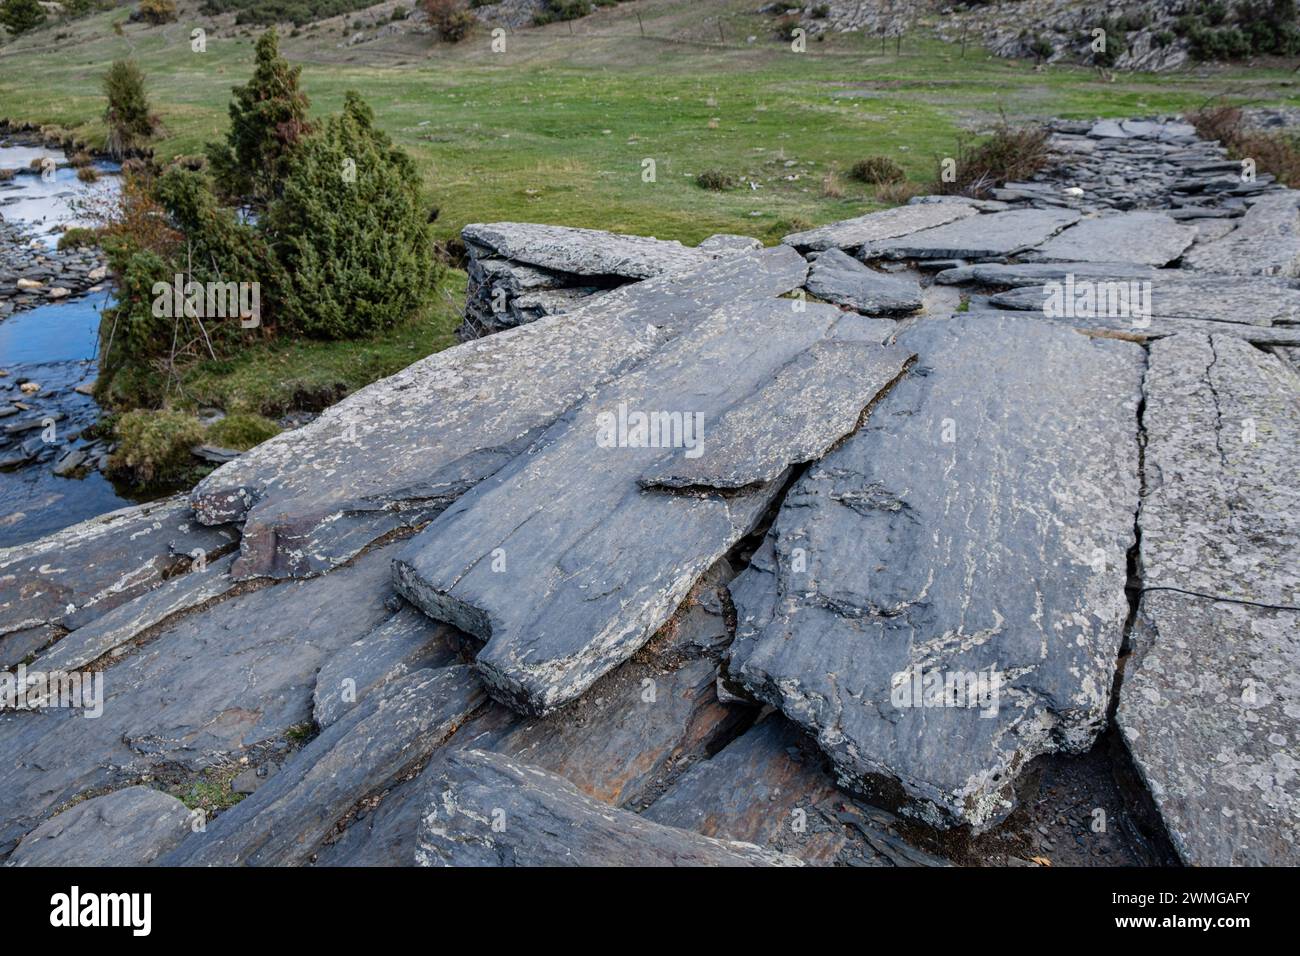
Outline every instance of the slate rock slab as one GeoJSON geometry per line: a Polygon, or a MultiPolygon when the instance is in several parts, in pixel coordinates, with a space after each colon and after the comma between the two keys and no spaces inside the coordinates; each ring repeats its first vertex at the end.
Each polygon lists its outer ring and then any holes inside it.
{"type": "Polygon", "coordinates": [[[1015,263],[977,263],[945,270],[936,274],[935,282],[946,285],[971,282],[991,286],[1035,286],[1051,281],[1063,281],[1067,275],[1074,275],[1076,279],[1103,280],[1154,279],[1158,270],[1130,263],[1106,262],[1087,263],[1081,262],[1041,263],[1037,262],[1015,263]]]}
{"type": "Polygon", "coordinates": [[[1137,416],[1144,356],[1138,345],[1112,340],[1092,340],[1037,318],[918,319],[898,335],[898,346],[918,353],[918,364],[878,403],[864,427],[805,473],[788,494],[765,543],[731,588],[738,620],[729,676],[809,730],[835,762],[842,783],[868,793],[902,784],[905,810],[937,825],[989,826],[1011,811],[1011,786],[1024,763],[1045,751],[1084,751],[1103,727],[1127,609],[1123,586],[1138,497],[1137,416]],[[927,679],[964,681],[954,707],[911,687],[927,679]]]}
{"type": "Polygon", "coordinates": [[[1088,279],[1086,288],[1078,275],[1069,287],[1060,279],[1055,290],[1046,286],[1023,286],[991,296],[989,304],[1002,308],[1040,311],[1054,291],[1060,293],[1063,301],[1073,296],[1076,303],[1084,291],[1091,291],[1097,300],[1097,308],[1103,308],[1103,299],[1116,300],[1116,291],[1124,291],[1128,296],[1127,301],[1148,303],[1153,316],[1196,319],[1267,326],[1275,322],[1292,323],[1300,321],[1300,290],[1290,288],[1283,280],[1226,276],[1205,277],[1203,273],[1185,273],[1180,270],[1162,270],[1166,274],[1147,279],[1088,279]],[[1149,282],[1149,304],[1145,297],[1143,282],[1149,282]],[[1116,290],[1118,284],[1127,285],[1127,290],[1116,290]]]}
{"type": "Polygon", "coordinates": [[[1181,224],[1162,212],[1141,211],[1084,219],[1050,239],[1032,251],[1031,258],[1047,260],[1104,262],[1119,261],[1155,266],[1163,266],[1179,258],[1198,236],[1195,227],[1181,224]]]}
{"type": "Polygon", "coordinates": [[[197,522],[185,500],[179,497],[123,509],[82,522],[31,543],[0,549],[0,635],[49,623],[75,629],[161,583],[166,576],[193,563],[190,552],[201,549],[210,559],[229,549],[240,539],[237,529],[204,526],[197,522]]]}
{"type": "MultiPolygon", "coordinates": [[[[772,383],[783,367],[832,331],[842,314],[831,307],[811,305],[796,313],[787,301],[741,303],[705,319],[678,347],[665,349],[633,372],[603,388],[544,437],[536,454],[521,458],[459,500],[410,542],[393,568],[401,593],[430,614],[487,642],[475,661],[494,698],[529,713],[543,714],[581,694],[601,675],[633,654],[675,610],[697,579],[753,526],[779,490],[780,480],[749,485],[732,493],[683,494],[643,489],[638,480],[666,454],[662,439],[636,436],[629,414],[673,414],[696,429],[694,442],[678,441],[688,449],[713,448],[732,461],[731,448],[787,447],[782,407],[789,391],[772,383]],[[722,413],[752,400],[768,409],[767,416],[722,413]]],[[[859,394],[859,413],[875,394],[859,394]]],[[[850,430],[858,419],[837,423],[850,430]]]]}
{"type": "Polygon", "coordinates": [[[1184,257],[1182,264],[1184,268],[1216,273],[1294,277],[1300,275],[1300,212],[1297,207],[1300,194],[1289,189],[1264,196],[1248,209],[1235,230],[1220,240],[1195,245],[1184,257]]]}
{"type": "MultiPolygon", "coordinates": [[[[1300,346],[1300,329],[1288,326],[1273,327],[1198,319],[1188,319],[1158,316],[1138,321],[1134,317],[1102,316],[1087,318],[1054,316],[1049,318],[1038,313],[1022,312],[1024,316],[1034,315],[1038,320],[1060,326],[1074,328],[1087,335],[1108,336],[1135,342],[1145,342],[1182,334],[1203,335],[1213,334],[1236,338],[1259,346],[1300,346]]],[[[995,321],[1005,316],[1005,311],[980,309],[965,313],[973,318],[995,321]]]]}
{"type": "Polygon", "coordinates": [[[852,341],[823,341],[816,344],[778,370],[771,382],[751,397],[726,410],[719,418],[704,452],[697,457],[674,451],[643,473],[638,480],[645,487],[734,489],[775,480],[787,467],[820,458],[834,442],[854,429],[865,407],[903,373],[914,357],[901,350],[852,341]],[[749,440],[770,431],[761,442],[749,440]]]}
{"type": "Polygon", "coordinates": [[[368,793],[382,791],[399,773],[424,761],[486,699],[470,668],[462,665],[433,670],[419,670],[393,682],[322,732],[253,794],[220,816],[159,862],[163,865],[286,865],[305,863],[315,848],[341,818],[368,793]]]}
{"type": "Polygon", "coordinates": [[[803,285],[807,264],[793,249],[783,247],[723,259],[698,269],[619,287],[589,306],[437,353],[342,400],[308,425],[277,436],[203,479],[190,497],[203,522],[243,521],[244,536],[234,576],[308,576],[326,572],[390,531],[426,521],[454,499],[530,446],[536,437],[593,388],[631,368],[714,309],[747,297],[775,296],[803,285]]]}
{"type": "Polygon", "coordinates": [[[640,279],[698,267],[713,258],[709,252],[692,249],[674,241],[664,241],[650,237],[617,234],[604,231],[533,223],[498,222],[469,224],[462,229],[462,238],[507,259],[559,272],[590,276],[617,276],[640,279]]]}
{"type": "Polygon", "coordinates": [[[782,243],[802,250],[855,249],[867,243],[896,238],[937,226],[974,216],[978,210],[969,205],[956,203],[937,203],[933,204],[900,206],[782,237],[782,243]]]}
{"type": "MultiPolygon", "coordinates": [[[[978,215],[898,238],[873,241],[862,246],[856,255],[864,261],[877,258],[906,259],[992,258],[1013,255],[1039,245],[1064,228],[1078,222],[1080,214],[1074,211],[1028,209],[978,215]]],[[[946,206],[911,206],[902,208],[950,208],[946,206]]]]}
{"type": "Polygon", "coordinates": [[[81,802],[47,820],[24,838],[7,861],[7,866],[46,866],[113,867],[148,865],[181,842],[190,832],[190,811],[176,798],[145,786],[133,786],[81,802]]]}
{"type": "Polygon", "coordinates": [[[1180,334],[1152,343],[1145,386],[1146,490],[1141,512],[1143,581],[1146,588],[1168,588],[1213,597],[1300,609],[1300,488],[1294,479],[1300,454],[1300,392],[1294,372],[1278,359],[1232,336],[1180,334]]]}
{"type": "Polygon", "coordinates": [[[1185,863],[1197,866],[1294,866],[1300,863],[1300,747],[1296,732],[1300,711],[1300,612],[1204,598],[1171,591],[1147,591],[1142,597],[1134,639],[1135,651],[1125,671],[1116,720],[1138,770],[1150,790],[1174,846],[1185,863]]]}
{"type": "Polygon", "coordinates": [[[922,293],[919,283],[911,277],[893,276],[870,269],[839,249],[832,248],[821,253],[811,267],[806,287],[810,293],[822,300],[849,306],[867,315],[890,315],[915,311],[922,307],[922,293]]]}
{"type": "Polygon", "coordinates": [[[414,859],[423,866],[798,866],[799,860],[744,843],[714,839],[677,828],[657,824],[628,811],[612,808],[583,794],[565,779],[500,755],[471,750],[450,752],[438,763],[425,794],[426,811],[419,830],[414,859]]]}

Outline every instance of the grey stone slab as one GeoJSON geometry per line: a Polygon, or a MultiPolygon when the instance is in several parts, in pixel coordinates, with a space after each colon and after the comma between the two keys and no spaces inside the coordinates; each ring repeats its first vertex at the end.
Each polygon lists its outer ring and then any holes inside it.
{"type": "MultiPolygon", "coordinates": [[[[1230,336],[1258,346],[1300,346],[1300,329],[1288,326],[1271,327],[1206,320],[1156,316],[1146,319],[1100,316],[1088,318],[1052,316],[1047,318],[1040,313],[1022,312],[1026,316],[1034,316],[1042,321],[1073,328],[1088,334],[1107,335],[1135,342],[1145,342],[1182,334],[1204,335],[1211,334],[1230,336]]],[[[966,314],[974,318],[996,321],[1008,313],[997,310],[973,310],[966,314]]]]}
{"type": "Polygon", "coordinates": [[[642,489],[638,478],[665,455],[665,436],[656,431],[637,436],[634,414],[674,415],[694,428],[697,441],[685,442],[680,424],[677,444],[700,449],[739,438],[713,426],[728,409],[754,398],[773,399],[770,383],[779,370],[833,330],[841,314],[831,307],[811,305],[796,313],[790,301],[748,302],[713,314],[676,347],[664,350],[631,373],[601,389],[544,437],[537,453],[519,459],[462,498],[410,542],[393,568],[401,593],[428,613],[488,642],[475,659],[494,697],[529,713],[544,713],[580,695],[598,677],[633,654],[679,605],[699,576],[752,528],[779,490],[779,480],[729,493],[682,494],[642,489]]]}
{"type": "Polygon", "coordinates": [[[1183,258],[1182,267],[1216,273],[1294,277],[1300,275],[1300,213],[1297,209],[1300,193],[1286,190],[1264,196],[1248,209],[1235,230],[1220,240],[1195,245],[1183,258]]]}
{"type": "Polygon", "coordinates": [[[63,638],[32,664],[34,668],[46,671],[72,671],[83,667],[125,646],[139,636],[174,615],[191,610],[230,591],[235,585],[229,573],[235,557],[232,553],[201,567],[194,565],[188,570],[130,601],[117,607],[63,638]]]}
{"type": "Polygon", "coordinates": [[[1161,339],[1150,346],[1150,366],[1145,383],[1146,491],[1140,516],[1142,577],[1147,588],[1169,588],[1215,597],[1300,609],[1300,487],[1294,479],[1300,455],[1300,392],[1295,373],[1278,359],[1232,336],[1183,334],[1161,339]]]}
{"type": "MultiPolygon", "coordinates": [[[[864,244],[856,254],[863,260],[878,258],[905,259],[989,258],[1014,255],[1039,245],[1061,230],[1079,220],[1081,214],[1068,210],[1049,210],[1030,209],[978,215],[895,239],[887,239],[864,244]]],[[[903,208],[949,208],[920,206],[903,208]]]]}
{"type": "Polygon", "coordinates": [[[1155,266],[1163,266],[1179,258],[1197,237],[1197,230],[1192,226],[1180,224],[1162,212],[1141,211],[1083,219],[1031,251],[1029,258],[1045,260],[1106,262],[1119,261],[1155,266]]]}
{"type": "Polygon", "coordinates": [[[822,300],[849,306],[867,315],[889,315],[916,311],[922,304],[922,291],[919,284],[913,277],[893,276],[870,269],[842,251],[832,248],[821,253],[811,267],[806,286],[811,294],[822,300]]]}
{"type": "Polygon", "coordinates": [[[434,621],[414,607],[405,606],[372,631],[333,655],[319,670],[313,694],[313,717],[318,727],[326,728],[354,707],[366,696],[413,671],[446,667],[458,662],[459,658],[449,626],[434,621]]]}
{"type": "Polygon", "coordinates": [[[710,252],[692,249],[674,241],[665,241],[643,236],[623,235],[604,231],[533,223],[499,222],[469,224],[462,229],[463,239],[491,250],[500,257],[558,272],[589,276],[616,276],[638,279],[691,269],[705,264],[713,258],[710,252]]]}
{"type": "Polygon", "coordinates": [[[75,629],[159,584],[174,571],[191,566],[190,552],[197,549],[212,557],[232,547],[240,538],[236,529],[199,525],[183,498],[175,498],[127,508],[82,522],[31,543],[0,549],[0,635],[50,623],[75,629]]]}
{"type": "Polygon", "coordinates": [[[304,863],[333,827],[366,795],[380,791],[402,773],[424,761],[486,698],[470,668],[462,665],[433,670],[418,670],[386,686],[321,733],[253,794],[188,839],[159,863],[168,866],[211,865],[284,865],[304,863]]]}
{"type": "Polygon", "coordinates": [[[972,264],[938,273],[934,280],[941,284],[955,284],[974,282],[985,285],[1013,287],[1042,284],[1049,281],[1063,281],[1067,275],[1093,280],[1110,279],[1132,279],[1154,278],[1159,270],[1130,263],[1099,262],[1095,263],[996,263],[972,264]]]}
{"type": "Polygon", "coordinates": [[[236,757],[284,747],[287,731],[312,719],[311,697],[317,671],[332,654],[371,631],[392,614],[385,603],[394,599],[390,583],[393,546],[378,548],[324,578],[265,586],[232,596],[202,612],[165,622],[158,634],[102,671],[102,715],[94,719],[83,718],[81,709],[59,708],[35,712],[0,712],[0,855],[56,808],[88,791],[138,782],[141,775],[160,771],[194,773],[236,757]]]}
{"type": "Polygon", "coordinates": [[[0,670],[9,670],[52,643],[63,631],[52,625],[41,625],[36,627],[15,631],[0,637],[0,670]]]}
{"type": "Polygon", "coordinates": [[[24,838],[7,861],[6,866],[56,866],[101,867],[145,866],[174,847],[190,832],[190,813],[181,800],[145,786],[133,786],[81,802],[49,819],[24,838]]]}
{"type": "Polygon", "coordinates": [[[423,866],[799,866],[797,859],[741,842],[718,840],[677,828],[663,826],[588,797],[563,778],[500,755],[471,750],[450,752],[440,759],[425,791],[425,811],[418,834],[414,860],[423,866]]]}
{"type": "Polygon", "coordinates": [[[696,248],[701,251],[716,255],[729,255],[755,251],[762,249],[764,244],[759,240],[746,235],[719,233],[710,236],[700,242],[696,248]]]}
{"type": "Polygon", "coordinates": [[[990,826],[1012,809],[1012,784],[1024,763],[1043,752],[1085,750],[1105,724],[1111,681],[1127,612],[1124,588],[1138,494],[1137,434],[1143,352],[1136,344],[1089,338],[1037,319],[1009,314],[1002,318],[921,319],[899,334],[898,345],[918,353],[918,363],[876,407],[862,429],[810,469],[789,492],[764,546],[731,587],[738,620],[729,676],[813,733],[837,766],[841,782],[864,792],[901,787],[906,811],[938,825],[990,826]],[[967,694],[948,707],[929,694],[911,694],[912,683],[968,677],[983,679],[984,695],[967,694]]]}
{"type": "Polygon", "coordinates": [[[1171,591],[1149,591],[1142,596],[1134,637],[1135,651],[1125,670],[1116,720],[1137,768],[1152,795],[1172,841],[1183,861],[1196,866],[1296,866],[1300,861],[1300,747],[1296,732],[1300,714],[1300,612],[1232,602],[1219,602],[1171,591]]]}
{"type": "Polygon", "coordinates": [[[783,244],[805,250],[855,249],[867,243],[899,237],[973,216],[978,211],[969,205],[960,203],[936,203],[930,204],[900,206],[782,237],[783,244]]]}
{"type": "Polygon", "coordinates": [[[1202,273],[1187,273],[1180,270],[1163,270],[1166,274],[1150,279],[1081,280],[1078,276],[1068,282],[1056,280],[1056,286],[1023,286],[991,296],[990,304],[1003,308],[1039,311],[1056,295],[1062,303],[1073,302],[1076,314],[1086,313],[1089,308],[1105,310],[1105,301],[1116,302],[1121,291],[1128,295],[1127,301],[1144,306],[1149,304],[1151,315],[1170,318],[1185,318],[1262,325],[1300,322],[1300,292],[1275,279],[1225,276],[1207,277],[1202,273]],[[1145,299],[1143,282],[1149,283],[1149,303],[1145,299]],[[1112,285],[1129,285],[1127,292],[1112,285]],[[1091,305],[1083,300],[1088,294],[1093,298],[1091,305]]]}
{"type": "Polygon", "coordinates": [[[723,259],[702,268],[620,287],[588,307],[439,352],[341,401],[305,427],[282,433],[202,480],[191,495],[197,514],[206,522],[244,521],[244,536],[235,576],[303,576],[325,572],[392,530],[425,521],[474,484],[497,471],[596,386],[623,373],[716,308],[744,298],[778,295],[803,285],[807,264],[794,250],[782,247],[723,259]]]}
{"type": "Polygon", "coordinates": [[[866,406],[902,374],[914,357],[904,351],[863,342],[829,341],[818,343],[786,364],[758,392],[725,411],[719,418],[702,453],[696,457],[674,450],[644,472],[639,479],[643,487],[736,489],[773,481],[790,466],[820,458],[834,443],[854,430],[866,406]]]}

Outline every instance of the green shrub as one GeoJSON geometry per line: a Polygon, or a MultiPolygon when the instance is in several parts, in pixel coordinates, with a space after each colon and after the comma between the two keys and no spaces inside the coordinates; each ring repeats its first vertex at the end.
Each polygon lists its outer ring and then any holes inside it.
{"type": "Polygon", "coordinates": [[[902,167],[890,158],[883,156],[870,156],[854,164],[850,170],[850,176],[858,181],[873,185],[878,185],[901,182],[906,178],[906,174],[902,167]]]}
{"type": "Polygon", "coordinates": [[[58,250],[62,250],[99,245],[99,235],[96,229],[84,227],[72,227],[64,231],[60,236],[57,246],[58,250]]]}
{"type": "Polygon", "coordinates": [[[150,112],[142,73],[133,60],[120,60],[112,63],[102,81],[103,89],[108,102],[104,117],[108,129],[106,145],[111,154],[120,159],[142,147],[154,133],[157,122],[150,112]]]}
{"type": "Polygon", "coordinates": [[[1055,51],[1053,44],[1044,36],[1039,35],[1030,45],[1030,51],[1038,60],[1046,60],[1052,56],[1055,51]]]}
{"type": "Polygon", "coordinates": [[[177,21],[177,6],[174,0],[141,0],[138,11],[142,19],[152,25],[160,25],[177,21]]]}
{"type": "Polygon", "coordinates": [[[193,415],[173,410],[138,410],[127,412],[117,418],[114,430],[117,448],[107,463],[110,472],[140,486],[165,486],[185,482],[197,466],[190,449],[204,440],[204,428],[193,415]]]}
{"type": "Polygon", "coordinates": [[[207,442],[226,448],[245,451],[278,434],[281,430],[276,423],[260,415],[245,413],[234,413],[227,416],[207,428],[207,442]]]}
{"type": "Polygon", "coordinates": [[[288,284],[283,296],[284,318],[290,328],[312,337],[349,338],[368,335],[395,325],[423,302],[437,278],[431,231],[420,197],[421,180],[411,160],[374,126],[372,112],[356,92],[348,91],[342,114],[332,117],[292,155],[280,198],[268,210],[267,227],[288,284]]]}
{"type": "Polygon", "coordinates": [[[713,169],[701,172],[696,178],[696,184],[701,188],[713,191],[723,191],[735,187],[735,178],[719,170],[713,169]]]}
{"type": "Polygon", "coordinates": [[[12,35],[16,36],[40,26],[46,19],[45,9],[35,0],[5,0],[0,5],[0,24],[7,28],[12,35]]]}
{"type": "Polygon", "coordinates": [[[544,8],[533,17],[536,25],[544,25],[552,22],[572,20],[589,15],[592,11],[592,5],[590,0],[546,0],[544,8]]]}
{"type": "Polygon", "coordinates": [[[311,130],[307,118],[309,100],[297,85],[302,67],[293,67],[279,54],[277,33],[273,26],[259,37],[256,45],[254,74],[247,84],[232,88],[233,98],[229,107],[231,124],[224,143],[209,145],[208,156],[217,188],[228,198],[262,205],[274,197],[290,153],[311,130]]]}

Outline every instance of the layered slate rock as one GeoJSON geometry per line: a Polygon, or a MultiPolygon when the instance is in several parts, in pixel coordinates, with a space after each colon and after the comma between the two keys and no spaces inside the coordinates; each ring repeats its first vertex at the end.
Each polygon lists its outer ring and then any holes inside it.
{"type": "Polygon", "coordinates": [[[484,224],[474,223],[463,227],[462,238],[505,259],[557,272],[586,276],[614,276],[639,279],[696,268],[709,262],[712,256],[709,252],[689,248],[680,243],[641,236],[616,234],[604,231],[534,223],[498,222],[484,224]]]}
{"type": "Polygon", "coordinates": [[[1116,718],[1135,764],[1152,795],[1176,850],[1186,864],[1201,866],[1293,866],[1300,862],[1300,744],[1295,733],[1300,710],[1300,612],[1158,590],[1144,593],[1134,633],[1134,653],[1126,669],[1116,718]]]}
{"type": "Polygon", "coordinates": [[[1195,227],[1181,224],[1162,212],[1130,212],[1114,215],[1084,219],[1032,250],[1031,257],[1043,260],[1101,262],[1129,262],[1153,266],[1163,266],[1179,258],[1198,236],[1195,227]]]}
{"type": "Polygon", "coordinates": [[[201,612],[169,620],[147,641],[102,671],[102,716],[87,720],[80,709],[57,708],[41,712],[0,712],[0,855],[57,808],[87,791],[136,783],[141,775],[161,772],[195,774],[235,756],[280,751],[289,730],[312,719],[311,694],[318,668],[334,653],[373,630],[393,613],[385,604],[394,598],[389,582],[393,546],[379,548],[320,580],[286,582],[233,595],[201,612]]]}
{"type": "Polygon", "coordinates": [[[1300,322],[1300,290],[1289,287],[1284,280],[1225,276],[1206,277],[1202,274],[1171,269],[1148,279],[1087,279],[1087,285],[1076,275],[1068,287],[1064,278],[1055,280],[1057,287],[1025,285],[990,297],[990,304],[1003,308],[1040,311],[1055,292],[1075,301],[1085,292],[1092,292],[1095,300],[1094,308],[1100,308],[1104,300],[1115,301],[1121,291],[1126,301],[1148,305],[1152,316],[1195,319],[1261,325],[1300,322]],[[1141,284],[1149,281],[1150,299],[1146,300],[1141,284]],[[1127,289],[1115,289],[1118,284],[1127,285],[1127,289]]]}
{"type": "Polygon", "coordinates": [[[870,269],[839,249],[831,248],[820,254],[811,267],[806,285],[808,291],[821,300],[846,305],[867,315],[890,315],[917,311],[922,305],[922,293],[918,282],[910,277],[895,276],[870,269]]]}
{"type": "Polygon", "coordinates": [[[405,605],[372,631],[333,655],[318,672],[313,693],[313,718],[320,729],[327,727],[349,711],[367,695],[416,670],[443,668],[459,661],[453,629],[432,620],[415,608],[405,605]]]}
{"type": "MultiPolygon", "coordinates": [[[[1025,209],[974,216],[898,238],[870,242],[862,246],[857,254],[860,259],[868,260],[876,258],[911,259],[993,258],[1016,254],[1039,245],[1064,228],[1079,221],[1079,213],[1068,210],[1025,209]]],[[[963,208],[939,205],[902,208],[963,208]]]]}
{"type": "Polygon", "coordinates": [[[646,470],[638,479],[644,487],[737,489],[776,480],[791,464],[800,464],[822,456],[836,440],[852,431],[862,413],[864,396],[875,396],[903,372],[912,357],[901,351],[853,341],[830,341],[818,343],[782,367],[760,391],[724,411],[710,432],[710,442],[697,457],[685,451],[672,453],[646,470]],[[780,428],[771,428],[774,415],[779,419],[780,428]],[[761,441],[749,440],[770,431],[761,441]]]}
{"type": "Polygon", "coordinates": [[[1183,267],[1209,272],[1249,275],[1296,277],[1300,274],[1300,194],[1289,189],[1261,197],[1246,213],[1237,228],[1222,239],[1197,245],[1183,257],[1183,267]]]}
{"type": "Polygon", "coordinates": [[[1294,373],[1277,359],[1232,336],[1176,335],[1153,343],[1145,387],[1146,491],[1141,514],[1143,583],[1146,588],[1171,589],[1209,596],[1291,608],[1300,608],[1300,490],[1293,478],[1300,453],[1300,394],[1294,373]]]}
{"type": "MultiPolygon", "coordinates": [[[[1040,311],[1036,313],[1025,312],[1019,313],[1027,316],[1032,314],[1041,321],[1078,330],[1083,334],[1114,337],[1136,342],[1146,342],[1184,333],[1194,335],[1212,334],[1235,338],[1259,346],[1300,346],[1300,329],[1293,326],[1264,326],[1204,319],[1191,319],[1157,316],[1150,317],[1101,315],[1090,317],[1043,315],[1040,311]]],[[[967,315],[980,320],[996,321],[1008,315],[1003,310],[971,310],[967,315]]]]}
{"type": "MultiPolygon", "coordinates": [[[[640,478],[678,448],[737,460],[731,449],[796,447],[787,434],[799,425],[800,409],[790,422],[782,368],[802,355],[841,323],[839,310],[813,304],[796,313],[793,302],[749,302],[706,318],[678,347],[665,349],[637,369],[600,390],[543,437],[535,454],[521,457],[463,497],[412,540],[393,567],[401,593],[425,611],[487,642],[475,660],[494,697],[528,713],[544,713],[578,696],[607,670],[631,656],[679,605],[699,576],[750,530],[781,488],[779,480],[766,481],[766,459],[737,492],[684,494],[642,488],[640,478]],[[764,406],[766,416],[724,412],[753,402],[764,406]]],[[[898,374],[907,355],[897,352],[882,372],[857,393],[858,413],[898,374]]],[[[833,429],[817,429],[826,446],[840,436],[833,429]]],[[[851,430],[857,415],[835,424],[851,430]]],[[[845,323],[870,321],[846,316],[845,323]]]]}
{"type": "Polygon", "coordinates": [[[8,866],[54,866],[109,867],[148,865],[180,843],[190,832],[190,811],[176,798],[144,786],[134,786],[81,802],[48,820],[25,837],[7,861],[8,866]]]}
{"type": "Polygon", "coordinates": [[[225,594],[236,585],[229,573],[235,557],[231,553],[210,564],[192,565],[190,569],[132,600],[117,607],[65,637],[34,662],[33,667],[47,671],[72,671],[90,664],[107,654],[119,653],[129,643],[174,615],[194,609],[225,594]]]}
{"type": "Polygon", "coordinates": [[[451,752],[438,761],[424,796],[426,808],[417,837],[416,863],[426,866],[799,866],[799,860],[744,843],[714,839],[687,831],[654,823],[625,810],[614,809],[585,795],[561,777],[499,755],[472,750],[451,752]]]}
{"type": "Polygon", "coordinates": [[[280,434],[205,478],[191,494],[196,513],[205,523],[244,521],[241,556],[235,567],[235,577],[314,575],[327,571],[390,531],[427,520],[465,491],[529,447],[540,434],[591,389],[629,369],[716,308],[750,296],[778,295],[802,285],[808,264],[792,250],[785,247],[724,259],[703,268],[621,287],[587,307],[437,353],[348,397],[302,428],[280,434]]]}
{"type": "Polygon", "coordinates": [[[403,771],[419,765],[486,699],[470,668],[462,666],[416,671],[388,685],[324,731],[256,792],[218,818],[159,862],[165,865],[282,865],[303,863],[334,826],[360,800],[373,791],[381,790],[403,771]]]}
{"type": "Polygon", "coordinates": [[[1018,263],[980,263],[955,267],[936,273],[935,282],[946,285],[971,282],[984,285],[1014,287],[1039,285],[1052,281],[1061,282],[1071,274],[1077,279],[1100,280],[1155,279],[1158,271],[1150,267],[1118,262],[1069,262],[1053,263],[1023,262],[1018,263]]]}
{"type": "Polygon", "coordinates": [[[235,529],[199,525],[184,499],[174,498],[112,512],[72,526],[34,542],[0,550],[0,635],[46,624],[75,629],[159,584],[174,572],[189,569],[195,561],[194,551],[211,559],[232,548],[240,536],[235,529]]]}
{"type": "Polygon", "coordinates": [[[1134,344],[1086,337],[1035,318],[1007,316],[919,320],[899,334],[898,345],[919,354],[918,364],[878,405],[862,429],[810,469],[787,495],[766,542],[731,588],[738,619],[730,677],[813,733],[837,766],[842,783],[879,796],[901,785],[908,811],[940,825],[990,825],[1011,810],[1011,784],[1026,761],[1043,752],[1086,749],[1103,726],[1127,609],[1123,586],[1138,494],[1136,425],[1144,353],[1134,344]]]}
{"type": "Polygon", "coordinates": [[[868,243],[897,238],[976,215],[977,210],[970,205],[957,203],[936,203],[901,206],[834,223],[814,229],[784,236],[781,243],[803,250],[818,251],[832,249],[854,250],[868,243]]]}

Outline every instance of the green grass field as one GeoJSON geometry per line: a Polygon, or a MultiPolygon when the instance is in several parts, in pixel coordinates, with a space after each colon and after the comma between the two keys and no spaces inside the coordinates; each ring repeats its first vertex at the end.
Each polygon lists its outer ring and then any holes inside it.
{"type": "MultiPolygon", "coordinates": [[[[817,224],[857,214],[875,203],[870,189],[841,177],[842,196],[824,197],[822,180],[868,154],[890,155],[920,184],[933,180],[939,159],[1003,112],[1011,119],[1142,115],[1194,108],[1220,93],[1262,104],[1300,104],[1300,85],[1287,67],[1214,68],[1163,75],[1117,75],[1111,82],[1086,67],[1048,67],[988,57],[972,44],[964,60],[956,47],[909,36],[898,55],[867,36],[838,35],[793,54],[749,0],[643,0],[606,9],[572,26],[561,23],[509,35],[505,53],[492,53],[485,32],[453,47],[414,33],[343,47],[345,37],[388,19],[392,3],[352,18],[328,20],[283,39],[284,54],[304,66],[302,82],[317,113],[336,110],[346,89],[358,89],[373,106],[380,124],[418,160],[431,204],[439,206],[438,235],[454,236],[465,222],[516,219],[603,228],[695,242],[718,230],[747,233],[773,241],[793,223],[817,224]],[[694,176],[708,168],[756,182],[717,194],[697,187],[694,176]],[[654,159],[657,182],[642,182],[642,163],[654,159]]],[[[230,86],[248,78],[254,33],[200,17],[183,2],[181,22],[160,28],[125,23],[126,8],[30,35],[0,49],[0,117],[66,126],[93,140],[102,136],[99,77],[111,59],[131,55],[142,64],[167,133],[155,146],[160,157],[194,152],[224,132],[230,86]],[[190,29],[202,25],[209,30],[206,53],[191,52],[190,29]]]]}

